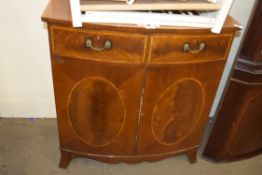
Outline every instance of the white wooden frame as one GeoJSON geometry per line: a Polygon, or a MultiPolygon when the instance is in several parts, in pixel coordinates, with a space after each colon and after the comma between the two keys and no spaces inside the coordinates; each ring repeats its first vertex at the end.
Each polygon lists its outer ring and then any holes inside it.
{"type": "Polygon", "coordinates": [[[101,15],[106,12],[101,12],[100,16],[98,12],[93,12],[93,16],[89,14],[90,15],[83,15],[81,14],[80,5],[80,0],[70,0],[71,10],[72,19],[74,28],[75,27],[82,27],[82,22],[90,22],[113,23],[121,23],[130,24],[145,25],[145,27],[150,26],[150,23],[151,24],[156,27],[163,25],[178,26],[206,27],[211,28],[211,32],[216,33],[220,33],[227,16],[232,5],[234,0],[209,0],[212,2],[217,2],[221,4],[221,9],[214,12],[208,13],[206,14],[210,15],[210,19],[212,18],[209,23],[204,22],[201,22],[202,17],[200,15],[199,19],[198,16],[194,17],[190,20],[189,17],[184,17],[180,16],[180,20],[179,17],[174,15],[174,19],[170,19],[170,16],[167,21],[165,18],[161,19],[159,15],[157,19],[158,20],[153,20],[153,18],[148,17],[144,17],[144,20],[141,20],[142,18],[138,16],[135,16],[131,19],[130,14],[126,13],[120,12],[119,13],[121,13],[120,17],[117,17],[113,18],[114,14],[114,13],[118,13],[119,12],[109,12],[113,16],[111,17],[107,17],[109,16],[102,17],[101,15]],[[198,18],[199,20],[200,20],[198,25],[197,23],[198,18]],[[126,20],[125,17],[129,18],[129,20],[126,20]],[[184,18],[186,21],[183,22],[184,18]]]}
{"type": "Polygon", "coordinates": [[[70,6],[72,19],[73,27],[82,27],[82,16],[80,8],[80,0],[70,0],[70,6]]]}
{"type": "Polygon", "coordinates": [[[211,29],[211,32],[216,33],[220,33],[221,30],[228,14],[232,5],[234,1],[235,0],[220,0],[221,6],[221,8],[217,13],[215,17],[215,21],[211,29]]]}
{"type": "Polygon", "coordinates": [[[102,23],[128,24],[133,24],[141,26],[143,26],[146,28],[157,28],[160,26],[179,26],[196,27],[211,28],[213,23],[214,23],[214,19],[210,17],[204,16],[192,16],[184,15],[155,13],[139,12],[122,12],[102,11],[87,11],[86,14],[82,16],[83,21],[87,22],[102,23]]]}

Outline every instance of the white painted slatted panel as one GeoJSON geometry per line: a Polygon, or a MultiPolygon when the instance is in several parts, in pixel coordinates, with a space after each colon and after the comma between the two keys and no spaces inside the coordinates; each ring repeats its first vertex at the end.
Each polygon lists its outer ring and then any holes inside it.
{"type": "Polygon", "coordinates": [[[80,0],[70,0],[71,15],[72,17],[73,27],[82,27],[82,16],[80,8],[80,0]]]}

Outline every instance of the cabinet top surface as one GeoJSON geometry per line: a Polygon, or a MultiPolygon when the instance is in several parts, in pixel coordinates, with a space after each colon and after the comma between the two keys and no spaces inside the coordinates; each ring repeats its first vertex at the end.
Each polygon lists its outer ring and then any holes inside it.
{"type": "MultiPolygon", "coordinates": [[[[42,21],[55,24],[72,25],[72,21],[71,17],[70,6],[69,0],[49,0],[49,2],[42,16],[42,21]]],[[[150,31],[149,29],[145,29],[136,25],[130,25],[122,24],[124,25],[118,24],[119,25],[109,24],[89,24],[85,23],[84,22],[83,27],[97,28],[112,27],[116,28],[123,29],[126,31],[135,29],[141,31],[150,31]]],[[[197,30],[203,32],[210,32],[210,29],[202,28],[183,27],[165,26],[166,27],[161,27],[157,29],[152,29],[150,30],[157,31],[164,31],[166,32],[170,30],[175,30],[178,32],[182,30],[184,31],[182,32],[188,31],[188,32],[197,30]]],[[[237,29],[234,24],[239,24],[231,17],[229,15],[223,27],[224,32],[226,30],[233,31],[237,30],[237,29]]]]}

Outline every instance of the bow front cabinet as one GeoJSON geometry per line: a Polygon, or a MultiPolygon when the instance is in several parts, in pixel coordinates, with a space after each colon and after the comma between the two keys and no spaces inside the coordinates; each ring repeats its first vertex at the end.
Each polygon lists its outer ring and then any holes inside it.
{"type": "Polygon", "coordinates": [[[51,0],[42,17],[43,21],[47,22],[49,35],[52,69],[56,104],[61,156],[60,167],[67,167],[71,159],[78,157],[83,157],[111,163],[125,162],[130,163],[137,163],[143,161],[157,161],[178,154],[185,153],[188,157],[189,161],[193,163],[196,161],[196,154],[208,117],[209,112],[220,80],[236,29],[232,18],[228,17],[221,34],[212,34],[209,29],[174,27],[163,27],[156,29],[146,29],[142,27],[127,25],[91,24],[85,23],[82,28],[73,28],[70,14],[68,1],[51,0]]]}

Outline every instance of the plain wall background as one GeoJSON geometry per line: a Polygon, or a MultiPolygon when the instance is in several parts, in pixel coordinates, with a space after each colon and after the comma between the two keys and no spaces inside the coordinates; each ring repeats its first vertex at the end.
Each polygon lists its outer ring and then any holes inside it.
{"type": "Polygon", "coordinates": [[[0,28],[0,90],[0,116],[7,117],[56,117],[55,111],[51,73],[49,55],[48,36],[47,31],[41,21],[41,15],[49,0],[20,0],[4,1],[0,0],[0,19],[1,23],[0,28]]]}
{"type": "MultiPolygon", "coordinates": [[[[44,117],[54,117],[56,116],[51,73],[49,54],[48,37],[47,31],[41,21],[41,15],[49,0],[27,0],[23,1],[19,0],[14,0],[12,1],[0,1],[0,19],[1,23],[0,30],[0,117],[35,117],[39,118],[44,117]]],[[[236,0],[231,10],[230,14],[242,24],[245,30],[248,19],[250,13],[255,0],[236,0]]],[[[226,80],[231,69],[232,64],[237,53],[244,30],[242,30],[240,36],[235,39],[225,71],[211,113],[213,116],[223,90],[226,80]]]]}

